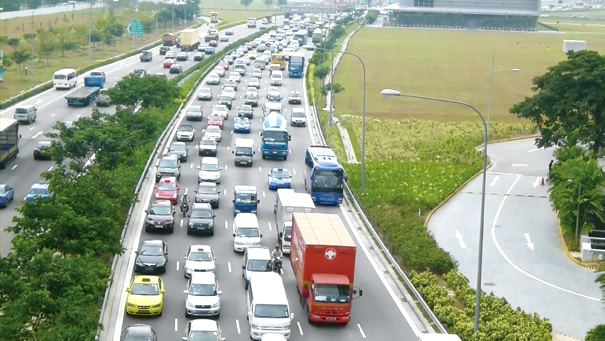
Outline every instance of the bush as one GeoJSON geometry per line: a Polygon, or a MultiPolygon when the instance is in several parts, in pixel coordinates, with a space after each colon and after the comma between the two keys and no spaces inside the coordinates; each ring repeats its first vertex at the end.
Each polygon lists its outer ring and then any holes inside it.
{"type": "Polygon", "coordinates": [[[605,341],[605,325],[599,325],[587,332],[585,341],[605,341]]]}
{"type": "Polygon", "coordinates": [[[373,24],[377,18],[379,14],[379,11],[377,10],[369,10],[366,15],[365,17],[368,24],[373,24]]]}

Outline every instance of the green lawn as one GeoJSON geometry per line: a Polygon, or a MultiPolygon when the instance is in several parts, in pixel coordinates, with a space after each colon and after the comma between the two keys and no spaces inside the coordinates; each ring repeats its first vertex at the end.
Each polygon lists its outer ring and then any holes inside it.
{"type": "Polygon", "coordinates": [[[227,0],[217,0],[213,1],[204,1],[201,6],[203,15],[208,17],[212,11],[218,12],[219,18],[224,22],[236,22],[245,20],[249,17],[257,17],[276,14],[273,6],[270,6],[268,10],[267,7],[261,0],[253,1],[248,8],[242,5],[239,1],[227,0]]]}
{"type": "MultiPolygon", "coordinates": [[[[562,50],[563,40],[570,39],[586,40],[590,49],[605,53],[605,35],[594,33],[543,33],[501,32],[376,28],[364,28],[350,41],[348,51],[359,55],[364,61],[367,71],[366,107],[368,115],[392,118],[419,118],[446,121],[477,120],[476,114],[461,106],[400,98],[383,98],[379,92],[385,88],[393,88],[406,93],[465,101],[474,105],[486,116],[487,112],[492,55],[495,51],[497,65],[507,68],[520,68],[520,73],[502,71],[494,74],[493,98],[491,116],[493,121],[508,122],[518,122],[516,117],[508,113],[510,107],[531,94],[532,79],[546,71],[548,67],[566,58],[562,50]]],[[[345,86],[345,91],[336,95],[335,105],[339,114],[362,115],[362,73],[358,60],[345,54],[335,76],[335,82],[345,86]]]]}
{"type": "Polygon", "coordinates": [[[558,29],[562,32],[589,32],[596,33],[605,34],[605,23],[595,23],[587,22],[575,23],[567,21],[559,21],[559,22],[551,20],[542,20],[542,22],[558,29]]]}

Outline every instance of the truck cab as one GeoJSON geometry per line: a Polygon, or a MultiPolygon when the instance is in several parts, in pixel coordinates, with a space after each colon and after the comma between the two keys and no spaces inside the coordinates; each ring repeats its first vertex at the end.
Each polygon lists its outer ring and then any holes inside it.
{"type": "Polygon", "coordinates": [[[257,195],[257,191],[255,186],[237,185],[234,188],[234,197],[233,201],[234,205],[234,217],[239,213],[245,212],[256,214],[257,212],[258,204],[260,201],[257,195]]]}
{"type": "Polygon", "coordinates": [[[253,163],[253,155],[255,154],[253,142],[253,139],[243,138],[237,138],[235,142],[235,146],[232,152],[235,156],[234,162],[235,166],[247,166],[252,167],[253,163]]]}

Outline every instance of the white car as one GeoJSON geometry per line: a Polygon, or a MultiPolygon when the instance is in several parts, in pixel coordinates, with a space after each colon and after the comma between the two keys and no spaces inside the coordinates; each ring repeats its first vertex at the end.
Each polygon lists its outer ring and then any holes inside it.
{"type": "Polygon", "coordinates": [[[198,182],[214,182],[220,185],[221,179],[221,172],[222,167],[219,166],[218,158],[214,157],[203,157],[198,168],[199,169],[198,176],[198,182]]]}
{"type": "Polygon", "coordinates": [[[311,44],[306,44],[301,47],[307,50],[311,50],[309,51],[315,50],[315,45],[311,44]]]}
{"type": "Polygon", "coordinates": [[[215,256],[212,249],[209,245],[191,245],[187,253],[184,257],[186,260],[184,267],[184,276],[187,278],[191,277],[191,274],[195,272],[214,272],[216,268],[215,263],[215,256]]]}
{"type": "Polygon", "coordinates": [[[176,59],[176,52],[172,51],[168,50],[170,51],[167,51],[165,55],[165,59],[169,58],[174,59],[176,59]]]}
{"type": "Polygon", "coordinates": [[[291,114],[291,125],[294,126],[306,126],[306,116],[305,109],[303,108],[293,108],[291,114]]]}
{"type": "Polygon", "coordinates": [[[241,81],[241,75],[237,72],[233,72],[233,71],[229,73],[229,79],[233,79],[234,80],[238,83],[242,82],[241,81]]]}
{"type": "Polygon", "coordinates": [[[226,87],[223,87],[222,95],[228,95],[233,99],[235,99],[236,95],[236,92],[234,88],[229,86],[224,86],[226,87]]]}
{"type": "Polygon", "coordinates": [[[193,140],[195,136],[195,130],[193,126],[186,124],[188,125],[183,125],[178,128],[176,135],[177,141],[193,141],[193,140]]]}
{"type": "Polygon", "coordinates": [[[185,315],[187,318],[192,317],[205,317],[220,318],[220,296],[223,293],[218,289],[218,285],[214,272],[194,272],[191,277],[184,293],[187,294],[185,309],[185,315]]]}
{"type": "Polygon", "coordinates": [[[229,118],[228,117],[228,112],[229,110],[227,106],[226,105],[218,104],[213,107],[211,114],[212,115],[220,115],[225,119],[229,118]]]}
{"type": "Polygon", "coordinates": [[[225,69],[223,67],[219,66],[218,66],[213,69],[213,73],[217,74],[220,77],[224,77],[225,75],[225,69]]]}
{"type": "Polygon", "coordinates": [[[214,138],[216,142],[220,142],[222,138],[222,130],[217,126],[209,126],[204,130],[201,131],[204,133],[203,138],[214,138]]]}
{"type": "Polygon", "coordinates": [[[217,74],[215,73],[211,73],[213,74],[208,75],[206,79],[206,84],[209,85],[219,85],[220,83],[220,76],[217,74]]]}
{"type": "Polygon", "coordinates": [[[250,78],[249,82],[248,80],[248,85],[249,87],[253,87],[257,89],[260,89],[261,84],[258,78],[250,78]]]}
{"type": "Polygon", "coordinates": [[[278,101],[278,102],[282,100],[281,93],[281,92],[278,87],[273,86],[271,87],[269,87],[267,93],[267,99],[270,101],[278,101]]]}
{"type": "Polygon", "coordinates": [[[196,319],[188,322],[186,329],[186,336],[181,340],[190,341],[201,340],[205,339],[210,335],[211,338],[217,340],[224,340],[221,335],[221,331],[216,321],[208,319],[196,319]]]}

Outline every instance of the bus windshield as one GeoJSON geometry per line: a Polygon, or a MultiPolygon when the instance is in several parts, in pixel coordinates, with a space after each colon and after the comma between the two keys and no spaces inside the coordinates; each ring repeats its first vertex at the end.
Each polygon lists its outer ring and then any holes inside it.
{"type": "Polygon", "coordinates": [[[314,176],[312,184],[312,191],[317,192],[341,192],[343,188],[344,184],[344,173],[342,169],[334,170],[323,170],[315,169],[313,173],[314,176]]]}

